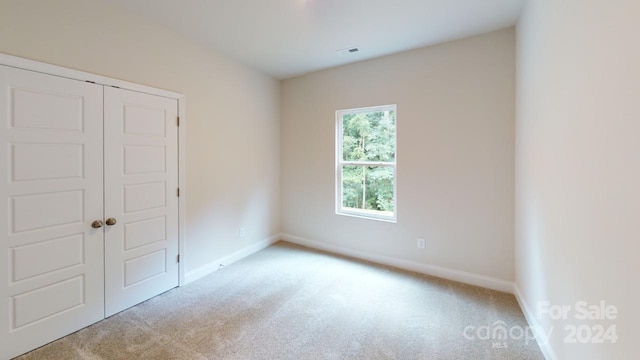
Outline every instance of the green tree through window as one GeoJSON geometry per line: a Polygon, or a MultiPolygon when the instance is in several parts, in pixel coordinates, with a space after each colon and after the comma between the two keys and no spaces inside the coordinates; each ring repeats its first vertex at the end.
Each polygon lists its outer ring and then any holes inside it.
{"type": "Polygon", "coordinates": [[[396,113],[396,106],[385,106],[373,108],[337,111],[338,135],[338,155],[337,178],[339,182],[337,187],[338,193],[338,203],[337,212],[341,213],[388,219],[395,219],[396,113]]]}

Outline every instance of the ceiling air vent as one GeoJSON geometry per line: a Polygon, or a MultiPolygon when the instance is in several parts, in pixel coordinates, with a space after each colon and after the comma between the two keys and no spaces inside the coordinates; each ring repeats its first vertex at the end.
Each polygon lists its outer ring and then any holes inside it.
{"type": "Polygon", "coordinates": [[[348,48],[335,51],[341,56],[344,56],[354,54],[359,52],[361,50],[357,47],[350,47],[352,48],[348,48]]]}

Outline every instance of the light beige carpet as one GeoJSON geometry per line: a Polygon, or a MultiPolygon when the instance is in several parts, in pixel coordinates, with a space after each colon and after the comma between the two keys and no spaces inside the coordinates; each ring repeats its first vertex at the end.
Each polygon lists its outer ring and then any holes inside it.
{"type": "Polygon", "coordinates": [[[515,339],[485,339],[487,334],[476,329],[492,329],[503,325],[508,329],[527,326],[514,297],[506,294],[348,259],[280,242],[198,281],[166,293],[25,355],[18,359],[256,359],[403,359],[544,359],[535,342],[515,339]]]}

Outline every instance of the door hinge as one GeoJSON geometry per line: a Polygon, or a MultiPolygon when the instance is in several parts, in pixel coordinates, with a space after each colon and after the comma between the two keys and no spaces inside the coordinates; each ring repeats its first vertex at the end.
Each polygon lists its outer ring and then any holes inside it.
{"type": "Polygon", "coordinates": [[[177,125],[179,128],[180,124],[180,118],[178,115],[177,120],[177,125]]]}
{"type": "Polygon", "coordinates": [[[179,264],[180,260],[180,254],[178,254],[177,257],[177,261],[179,264]]]}
{"type": "Polygon", "coordinates": [[[180,188],[177,188],[177,196],[180,197],[180,188]]]}

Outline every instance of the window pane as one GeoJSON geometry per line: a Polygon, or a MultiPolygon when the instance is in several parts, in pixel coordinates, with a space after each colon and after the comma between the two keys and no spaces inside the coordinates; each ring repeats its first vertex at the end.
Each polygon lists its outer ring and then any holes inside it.
{"type": "Polygon", "coordinates": [[[351,210],[392,217],[394,210],[394,168],[389,166],[343,166],[342,171],[342,190],[343,194],[342,205],[343,210],[351,210]]]}
{"type": "Polygon", "coordinates": [[[395,111],[377,111],[373,112],[352,114],[345,114],[342,119],[342,128],[343,160],[348,161],[372,161],[393,162],[395,158],[395,111]]]}
{"type": "Polygon", "coordinates": [[[342,173],[342,191],[343,193],[342,208],[356,208],[361,209],[363,201],[363,193],[362,189],[363,181],[363,174],[364,166],[343,166],[342,173]]]}

